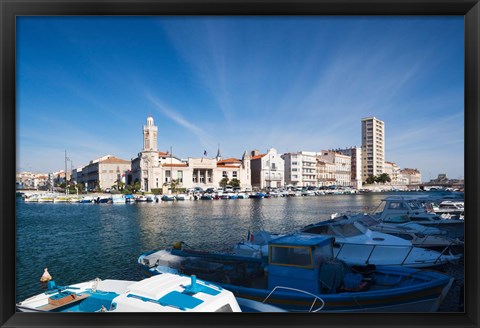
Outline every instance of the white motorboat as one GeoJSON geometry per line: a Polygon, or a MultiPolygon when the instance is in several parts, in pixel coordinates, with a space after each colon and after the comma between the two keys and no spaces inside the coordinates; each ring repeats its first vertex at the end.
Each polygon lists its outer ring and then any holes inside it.
{"type": "Polygon", "coordinates": [[[446,254],[429,249],[416,247],[409,241],[392,235],[371,230],[354,218],[344,218],[324,221],[304,227],[300,232],[334,236],[335,240],[334,250],[335,258],[342,260],[351,265],[366,265],[370,264],[392,266],[401,266],[415,268],[421,268],[437,266],[450,262],[456,262],[463,256],[460,254],[446,254]]]}
{"type": "Polygon", "coordinates": [[[114,204],[124,204],[126,203],[126,199],[124,195],[122,194],[112,194],[110,197],[110,202],[114,204]]]}
{"type": "Polygon", "coordinates": [[[407,225],[397,224],[399,225],[383,223],[375,219],[371,216],[367,214],[359,214],[351,216],[349,215],[337,216],[334,218],[337,220],[342,219],[347,219],[351,218],[359,221],[370,230],[388,234],[410,241],[413,246],[432,249],[442,251],[446,249],[455,253],[462,252],[463,254],[464,243],[460,240],[447,237],[445,231],[432,227],[428,227],[413,223],[407,223],[407,225]]]}
{"type": "MultiPolygon", "coordinates": [[[[334,257],[350,265],[367,265],[398,266],[414,268],[422,268],[438,266],[450,262],[455,262],[462,258],[462,254],[446,254],[447,248],[443,253],[431,249],[416,247],[409,241],[392,235],[370,230],[356,219],[348,218],[338,218],[309,225],[300,230],[301,233],[310,234],[316,234],[335,237],[334,249],[334,257]]],[[[234,253],[238,255],[261,258],[268,256],[268,242],[282,235],[270,235],[267,231],[249,235],[250,238],[234,246],[234,253]]]]}
{"type": "Polygon", "coordinates": [[[54,280],[47,283],[48,288],[45,292],[29,298],[17,304],[17,309],[23,312],[240,312],[247,310],[253,312],[285,312],[274,306],[248,300],[236,299],[233,293],[216,285],[198,279],[194,276],[190,277],[166,273],[137,282],[121,280],[102,280],[98,279],[68,286],[56,286],[54,280]]]}
{"type": "Polygon", "coordinates": [[[409,223],[414,223],[430,227],[434,227],[446,231],[448,237],[456,239],[457,238],[463,239],[464,235],[464,219],[451,219],[442,218],[436,214],[428,212],[419,202],[415,197],[391,196],[382,200],[379,208],[383,207],[384,208],[380,211],[371,215],[384,223],[402,224],[409,223]]]}
{"type": "Polygon", "coordinates": [[[464,202],[462,201],[456,201],[446,200],[441,202],[437,205],[435,204],[432,208],[435,213],[439,215],[445,215],[457,217],[464,215],[464,202]]]}

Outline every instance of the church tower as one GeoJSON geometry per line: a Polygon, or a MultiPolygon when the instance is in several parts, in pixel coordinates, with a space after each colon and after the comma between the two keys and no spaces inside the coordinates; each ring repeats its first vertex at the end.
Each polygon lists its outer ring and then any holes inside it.
{"type": "Polygon", "coordinates": [[[144,145],[143,146],[143,152],[148,151],[157,151],[157,134],[158,128],[154,125],[154,121],[150,114],[147,118],[147,123],[143,128],[143,137],[144,135],[143,141],[144,145]]]}

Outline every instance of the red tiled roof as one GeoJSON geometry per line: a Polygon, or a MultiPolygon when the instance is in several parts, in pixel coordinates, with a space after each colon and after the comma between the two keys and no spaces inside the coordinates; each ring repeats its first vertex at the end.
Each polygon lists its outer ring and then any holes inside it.
{"type": "Polygon", "coordinates": [[[251,160],[254,160],[259,159],[267,155],[265,154],[261,154],[259,155],[258,155],[251,157],[251,160]]]}
{"type": "Polygon", "coordinates": [[[170,155],[169,152],[158,152],[158,155],[161,156],[169,156],[170,155]]]}
{"type": "Polygon", "coordinates": [[[224,163],[238,163],[242,162],[238,159],[234,158],[229,158],[227,159],[223,159],[217,162],[217,164],[224,163]]]}

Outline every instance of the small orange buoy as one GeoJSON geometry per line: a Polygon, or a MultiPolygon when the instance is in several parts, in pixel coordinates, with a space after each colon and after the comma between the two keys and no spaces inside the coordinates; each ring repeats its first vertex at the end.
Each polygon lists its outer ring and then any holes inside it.
{"type": "Polygon", "coordinates": [[[47,282],[51,280],[52,278],[49,273],[46,267],[44,270],[44,272],[41,278],[40,277],[40,282],[47,282]]]}

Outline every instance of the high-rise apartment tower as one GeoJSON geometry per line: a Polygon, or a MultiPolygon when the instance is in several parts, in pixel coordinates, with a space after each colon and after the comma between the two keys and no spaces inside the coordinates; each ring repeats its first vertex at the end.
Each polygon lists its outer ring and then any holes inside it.
{"type": "Polygon", "coordinates": [[[362,180],[365,181],[369,176],[382,174],[385,160],[385,129],[384,122],[374,117],[362,118],[362,180]]]}

